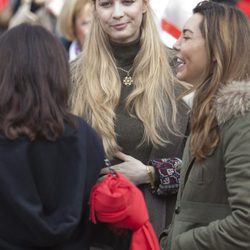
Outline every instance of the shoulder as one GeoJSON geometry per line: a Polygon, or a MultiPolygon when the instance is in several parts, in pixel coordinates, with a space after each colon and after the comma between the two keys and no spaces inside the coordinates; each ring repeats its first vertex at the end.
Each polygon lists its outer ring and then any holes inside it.
{"type": "Polygon", "coordinates": [[[222,139],[224,143],[229,144],[235,141],[240,144],[248,143],[250,147],[249,141],[250,143],[250,111],[248,111],[243,114],[239,114],[232,117],[226,122],[222,124],[221,124],[220,128],[222,139]]]}
{"type": "MultiPolygon", "coordinates": [[[[224,85],[220,88],[218,93],[213,104],[213,109],[216,115],[217,120],[219,125],[222,125],[234,118],[236,118],[240,116],[243,116],[250,112],[250,82],[248,81],[236,81],[229,83],[226,85],[224,85]]],[[[235,119],[236,122],[239,119],[235,119]]]]}
{"type": "Polygon", "coordinates": [[[76,128],[72,128],[72,126],[68,125],[66,130],[67,135],[65,135],[66,137],[75,138],[78,143],[82,149],[82,151],[84,151],[87,153],[88,157],[92,157],[95,159],[92,161],[99,161],[103,162],[104,156],[104,151],[101,138],[100,137],[96,132],[85,120],[80,117],[73,115],[73,120],[76,128]]]}
{"type": "Polygon", "coordinates": [[[76,129],[81,133],[83,133],[83,132],[95,137],[98,137],[94,129],[82,118],[78,116],[74,115],[72,115],[73,117],[73,119],[76,125],[76,129]]]}

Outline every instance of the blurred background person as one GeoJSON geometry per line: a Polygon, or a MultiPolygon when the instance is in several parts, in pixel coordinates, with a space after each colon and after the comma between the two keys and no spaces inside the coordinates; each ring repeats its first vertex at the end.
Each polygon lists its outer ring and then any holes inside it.
{"type": "Polygon", "coordinates": [[[7,29],[9,22],[10,19],[12,14],[10,6],[10,4],[9,0],[0,0],[0,35],[7,29]]]}
{"type": "Polygon", "coordinates": [[[0,0],[0,34],[4,32],[4,31],[8,29],[9,24],[10,20],[12,17],[14,15],[21,4],[21,0],[0,0]]]}
{"type": "Polygon", "coordinates": [[[58,18],[59,31],[62,36],[61,40],[67,50],[69,54],[69,59],[72,60],[76,58],[82,50],[85,39],[89,32],[91,19],[93,14],[93,2],[90,0],[66,0],[64,4],[61,12],[58,18]]]}
{"type": "Polygon", "coordinates": [[[22,4],[19,7],[16,12],[11,19],[9,24],[9,28],[11,28],[22,23],[27,23],[35,25],[40,25],[42,26],[54,34],[59,37],[59,34],[57,28],[57,17],[59,14],[63,5],[64,1],[65,0],[23,0],[22,4]]]}
{"type": "Polygon", "coordinates": [[[68,108],[68,99],[70,84],[69,66],[66,53],[63,47],[55,37],[43,27],[26,24],[22,24],[7,31],[0,37],[0,115],[0,221],[0,249],[31,250],[43,249],[48,250],[85,250],[89,249],[88,225],[89,221],[89,208],[88,204],[90,191],[97,179],[103,163],[103,149],[99,139],[94,131],[81,119],[71,114],[68,108]]]}

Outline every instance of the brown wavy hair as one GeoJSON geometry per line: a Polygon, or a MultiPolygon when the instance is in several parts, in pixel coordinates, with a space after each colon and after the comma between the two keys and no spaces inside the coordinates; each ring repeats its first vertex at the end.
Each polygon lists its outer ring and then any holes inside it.
{"type": "Polygon", "coordinates": [[[11,29],[2,35],[0,39],[0,91],[1,95],[0,102],[0,130],[8,139],[15,139],[21,136],[27,136],[30,140],[34,140],[38,136],[43,137],[49,140],[54,140],[59,136],[63,134],[64,128],[64,122],[74,124],[72,116],[69,114],[67,104],[68,100],[70,76],[66,53],[61,45],[53,35],[43,28],[38,26],[33,26],[26,24],[22,24],[11,29]]]}
{"type": "Polygon", "coordinates": [[[200,25],[200,29],[205,42],[209,64],[205,73],[205,80],[194,86],[192,90],[196,90],[193,102],[192,112],[191,139],[191,150],[193,155],[199,160],[204,159],[210,151],[214,149],[219,144],[219,129],[213,107],[213,103],[219,88],[233,81],[239,81],[249,79],[250,67],[249,61],[250,55],[250,28],[248,18],[239,10],[230,6],[206,1],[202,1],[193,10],[194,14],[198,13],[202,15],[203,19],[200,25]]]}

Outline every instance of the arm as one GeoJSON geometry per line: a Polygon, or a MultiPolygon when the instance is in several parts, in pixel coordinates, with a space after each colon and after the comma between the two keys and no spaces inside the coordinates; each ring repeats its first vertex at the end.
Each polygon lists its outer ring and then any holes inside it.
{"type": "Polygon", "coordinates": [[[250,114],[244,117],[240,116],[232,123],[227,125],[221,139],[223,144],[225,175],[228,194],[228,200],[232,210],[232,214],[221,220],[214,221],[206,226],[201,227],[190,230],[178,236],[173,243],[173,247],[172,250],[184,250],[188,249],[197,250],[208,250],[212,249],[229,250],[237,250],[250,249],[250,200],[249,196],[250,192],[250,187],[249,183],[250,177],[250,156],[249,152],[250,142],[250,114]]]}
{"type": "MultiPolygon", "coordinates": [[[[125,176],[136,185],[145,184],[150,184],[153,193],[160,195],[164,195],[173,194],[177,193],[179,185],[180,169],[181,160],[177,158],[169,158],[165,159],[151,160],[148,165],[143,164],[142,162],[132,157],[121,152],[118,152],[115,156],[124,162],[110,167],[114,170],[121,173],[125,176]]],[[[109,168],[105,168],[101,170],[101,174],[107,174],[110,170],[109,168]]]]}
{"type": "MultiPolygon", "coordinates": [[[[148,173],[150,171],[152,171],[153,179],[154,177],[154,168],[151,166],[147,166],[145,165],[140,161],[132,157],[121,152],[117,152],[115,156],[117,158],[118,158],[123,161],[122,163],[115,165],[111,166],[112,169],[124,175],[125,176],[136,185],[145,184],[149,184],[151,183],[151,179],[148,173]]],[[[110,168],[104,168],[101,170],[101,174],[104,175],[110,172],[110,168]]]]}
{"type": "Polygon", "coordinates": [[[167,158],[152,160],[148,163],[153,166],[155,174],[155,188],[152,192],[158,195],[164,195],[175,194],[178,192],[180,176],[180,172],[182,161],[178,158],[174,157],[176,158],[167,158]]]}

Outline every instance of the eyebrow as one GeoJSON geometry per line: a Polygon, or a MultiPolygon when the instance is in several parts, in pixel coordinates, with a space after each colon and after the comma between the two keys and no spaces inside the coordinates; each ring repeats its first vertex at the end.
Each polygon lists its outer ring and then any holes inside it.
{"type": "Polygon", "coordinates": [[[189,32],[192,33],[194,32],[189,29],[183,29],[183,33],[189,32]]]}

